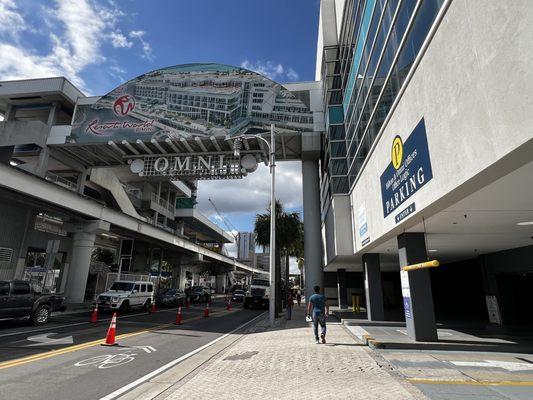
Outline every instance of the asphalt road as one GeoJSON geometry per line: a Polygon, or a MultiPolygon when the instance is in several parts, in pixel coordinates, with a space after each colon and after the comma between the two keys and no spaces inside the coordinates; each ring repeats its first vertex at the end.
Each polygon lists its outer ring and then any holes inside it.
{"type": "Polygon", "coordinates": [[[55,317],[45,327],[34,327],[22,322],[0,322],[0,391],[3,400],[14,399],[55,399],[59,400],[96,399],[103,397],[178,358],[220,337],[261,314],[260,310],[246,310],[238,305],[228,312],[220,301],[211,305],[209,318],[203,318],[204,306],[192,305],[190,309],[183,309],[183,325],[174,325],[176,309],[164,309],[152,314],[134,311],[119,317],[117,324],[117,346],[109,347],[101,346],[109,325],[111,314],[101,314],[99,323],[88,323],[89,314],[74,314],[55,317]]]}

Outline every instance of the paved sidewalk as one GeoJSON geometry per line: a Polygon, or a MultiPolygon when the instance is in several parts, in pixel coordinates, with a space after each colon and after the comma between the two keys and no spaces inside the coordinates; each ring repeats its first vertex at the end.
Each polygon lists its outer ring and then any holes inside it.
{"type": "Polygon", "coordinates": [[[312,329],[305,321],[304,305],[294,308],[292,321],[280,319],[278,328],[270,329],[265,319],[249,328],[241,338],[187,377],[183,378],[163,393],[155,398],[160,399],[203,399],[207,398],[254,399],[376,399],[384,400],[426,399],[416,388],[394,374],[387,364],[380,365],[372,356],[372,352],[366,347],[358,345],[354,339],[341,324],[332,322],[328,324],[327,344],[315,344],[312,329]]]}

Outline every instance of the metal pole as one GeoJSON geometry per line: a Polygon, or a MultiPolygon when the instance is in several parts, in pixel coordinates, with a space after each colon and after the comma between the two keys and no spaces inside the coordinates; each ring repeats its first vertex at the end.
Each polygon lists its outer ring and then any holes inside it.
{"type": "Polygon", "coordinates": [[[274,326],[276,315],[276,287],[275,242],[276,201],[275,196],[275,128],[274,124],[271,124],[271,136],[270,155],[269,160],[271,176],[271,209],[270,240],[270,257],[269,261],[270,277],[270,286],[269,309],[269,321],[271,326],[274,326]]]}

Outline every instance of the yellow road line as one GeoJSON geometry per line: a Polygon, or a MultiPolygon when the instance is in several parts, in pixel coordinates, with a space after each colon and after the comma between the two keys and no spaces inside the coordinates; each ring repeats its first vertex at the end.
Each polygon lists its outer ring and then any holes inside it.
{"type": "Polygon", "coordinates": [[[491,381],[479,380],[481,381],[473,380],[443,380],[427,378],[406,378],[410,383],[444,385],[458,385],[481,386],[520,386],[524,387],[531,386],[533,387],[533,381],[491,381]]]}
{"type": "MultiPolygon", "coordinates": [[[[63,348],[16,359],[7,361],[0,363],[0,370],[21,365],[28,363],[45,359],[76,351],[84,349],[102,344],[105,339],[99,339],[93,341],[63,348]]],[[[147,333],[177,325],[170,323],[164,324],[159,325],[149,329],[145,329],[125,334],[117,335],[116,340],[124,339],[142,334],[147,333]]],[[[203,315],[184,320],[183,324],[196,320],[204,318],[203,315]]],[[[210,315],[223,313],[214,311],[210,313],[210,315]]]]}

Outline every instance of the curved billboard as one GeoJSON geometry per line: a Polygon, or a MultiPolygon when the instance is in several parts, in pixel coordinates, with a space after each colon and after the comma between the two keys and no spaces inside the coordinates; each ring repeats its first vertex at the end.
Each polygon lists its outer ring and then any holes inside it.
{"type": "Polygon", "coordinates": [[[215,137],[265,131],[273,123],[284,130],[300,132],[313,130],[313,117],[307,106],[279,84],[257,73],[237,67],[218,64],[187,64],[160,69],[144,74],[121,85],[92,104],[76,106],[69,143],[90,144],[124,140],[128,142],[173,139],[200,137],[215,137]]]}

